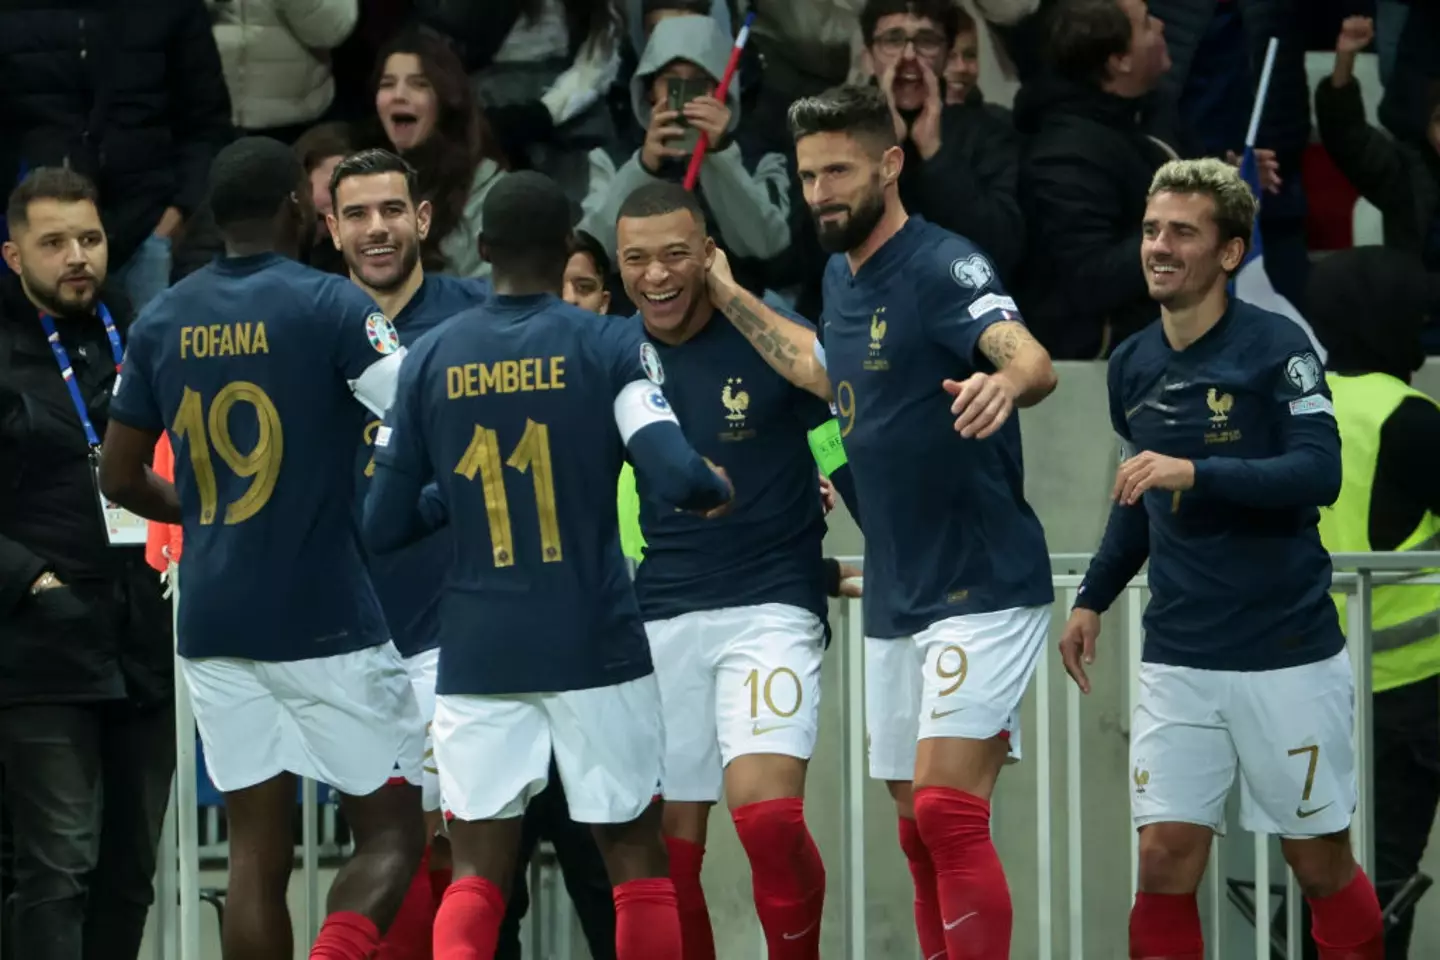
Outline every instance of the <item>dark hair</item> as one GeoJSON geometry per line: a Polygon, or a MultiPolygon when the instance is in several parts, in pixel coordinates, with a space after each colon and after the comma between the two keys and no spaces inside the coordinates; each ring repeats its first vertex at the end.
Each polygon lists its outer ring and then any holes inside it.
{"type": "Polygon", "coordinates": [[[687,14],[703,16],[711,16],[712,6],[711,0],[643,0],[641,7],[642,20],[650,15],[661,12],[682,12],[687,14]]]}
{"type": "Polygon", "coordinates": [[[482,209],[482,233],[480,239],[486,250],[487,258],[498,271],[540,275],[554,267],[562,271],[567,260],[572,233],[572,213],[570,201],[555,182],[543,174],[533,171],[517,171],[499,179],[486,195],[482,209]]]}
{"type": "MultiPolygon", "coordinates": [[[[965,13],[954,0],[866,0],[859,17],[863,41],[868,47],[874,40],[874,34],[879,20],[887,16],[907,14],[928,19],[939,25],[948,43],[952,44],[961,31],[959,14],[965,13]]],[[[970,28],[975,24],[970,20],[970,28]]]]}
{"type": "Polygon", "coordinates": [[[844,85],[832,88],[816,96],[801,98],[790,106],[788,117],[792,137],[797,142],[805,137],[822,133],[846,133],[856,138],[869,141],[883,151],[897,144],[891,108],[885,95],[877,86],[844,85]]]}
{"type": "Polygon", "coordinates": [[[1115,0],[1061,0],[1050,12],[1046,33],[1046,54],[1051,68],[1061,77],[1078,83],[1101,84],[1108,78],[1110,57],[1124,55],[1129,49],[1132,41],[1133,27],[1128,15],[1115,0]]]}
{"type": "Polygon", "coordinates": [[[577,230],[572,233],[568,246],[568,256],[572,257],[578,254],[582,254],[589,257],[594,265],[597,273],[603,280],[610,272],[611,268],[610,260],[602,244],[590,234],[581,230],[577,230]]]}
{"type": "Polygon", "coordinates": [[[418,176],[415,169],[399,155],[380,148],[370,148],[347,156],[335,167],[330,179],[329,188],[332,204],[336,201],[339,185],[348,178],[388,173],[403,174],[408,194],[413,203],[418,203],[416,196],[418,192],[418,176]]]}
{"type": "Polygon", "coordinates": [[[671,181],[653,181],[636,188],[622,202],[617,215],[617,221],[626,218],[647,218],[661,216],[683,210],[690,213],[703,230],[708,230],[706,215],[702,206],[694,193],[671,181]]]}
{"type": "Polygon", "coordinates": [[[435,93],[437,108],[435,130],[426,141],[404,155],[416,168],[420,194],[412,199],[432,201],[432,227],[422,247],[428,267],[444,267],[438,245],[459,225],[472,190],[475,171],[484,159],[493,160],[503,168],[508,166],[499,151],[497,143],[473,93],[464,65],[447,41],[421,30],[409,30],[394,38],[380,50],[370,88],[377,91],[388,59],[395,54],[412,54],[419,60],[420,66],[435,93]]]}
{"type": "Polygon", "coordinates": [[[355,145],[351,124],[341,121],[321,123],[309,129],[294,141],[293,149],[306,173],[310,173],[331,157],[344,157],[354,151],[355,145]]]}
{"type": "Polygon", "coordinates": [[[92,182],[83,175],[67,167],[39,167],[30,171],[10,193],[7,204],[6,217],[11,230],[28,225],[28,209],[33,202],[44,200],[51,200],[63,203],[89,202],[98,206],[98,191],[92,182]]]}
{"type": "Polygon", "coordinates": [[[288,198],[295,195],[306,175],[299,161],[290,148],[278,141],[267,137],[251,136],[238,139],[221,150],[210,168],[210,203],[216,225],[223,230],[235,224],[270,220],[288,198]]]}

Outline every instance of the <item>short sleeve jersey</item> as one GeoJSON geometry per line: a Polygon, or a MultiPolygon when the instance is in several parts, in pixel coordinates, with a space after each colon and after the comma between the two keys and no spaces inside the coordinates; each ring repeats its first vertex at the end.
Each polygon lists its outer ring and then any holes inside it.
{"type": "Polygon", "coordinates": [[[942,382],[991,370],[978,347],[982,333],[994,323],[1022,319],[983,252],[961,237],[914,216],[853,275],[844,256],[831,258],[824,280],[824,345],[845,448],[865,515],[865,631],[874,638],[904,638],[949,617],[1050,603],[1053,597],[1047,550],[1040,523],[1025,498],[1020,426],[1016,416],[985,441],[959,437],[942,382]]]}
{"type": "MultiPolygon", "coordinates": [[[[526,297],[493,296],[485,305],[462,312],[419,340],[402,370],[397,398],[376,443],[377,465],[436,482],[456,536],[442,596],[438,691],[442,694],[496,694],[561,691],[616,685],[651,673],[649,649],[620,543],[614,491],[625,454],[614,412],[615,397],[629,382],[664,380],[658,354],[633,325],[601,322],[594,315],[546,295],[526,297]]],[[[666,404],[658,388],[647,402],[666,404]]]]}
{"type": "Polygon", "coordinates": [[[231,657],[262,661],[293,661],[334,655],[385,642],[389,633],[365,568],[353,512],[355,443],[366,413],[349,388],[375,362],[400,348],[398,334],[370,298],[345,279],[311,270],[277,254],[220,259],[161,294],[133,326],[110,417],[139,430],[171,432],[185,548],[180,565],[179,650],[186,657],[231,657]]]}

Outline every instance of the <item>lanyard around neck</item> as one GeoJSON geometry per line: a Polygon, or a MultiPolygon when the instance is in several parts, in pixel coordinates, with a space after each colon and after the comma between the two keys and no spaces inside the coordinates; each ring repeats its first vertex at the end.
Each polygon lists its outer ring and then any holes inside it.
{"type": "MultiPolygon", "coordinates": [[[[69,392],[89,445],[93,449],[100,447],[100,440],[89,417],[87,406],[79,390],[68,354],[62,342],[52,316],[42,312],[39,319],[69,392]]],[[[111,348],[117,374],[124,358],[122,341],[108,309],[101,303],[96,310],[104,326],[111,348]]]]}

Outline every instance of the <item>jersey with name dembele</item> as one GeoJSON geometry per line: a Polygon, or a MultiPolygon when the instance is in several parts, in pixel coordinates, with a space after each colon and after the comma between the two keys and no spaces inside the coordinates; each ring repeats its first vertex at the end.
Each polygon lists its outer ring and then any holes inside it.
{"type": "Polygon", "coordinates": [[[994,323],[1022,319],[987,257],[970,242],[915,215],[853,274],[844,255],[831,257],[824,279],[824,355],[859,500],[865,511],[865,633],[874,638],[908,637],[947,618],[1050,603],[1054,595],[1043,529],[1025,497],[1020,425],[1016,415],[986,440],[963,439],[956,432],[943,382],[993,370],[977,346],[983,332],[994,323]]]}
{"type": "Polygon", "coordinates": [[[219,259],[157,296],[134,325],[110,416],[140,431],[170,431],[185,545],[180,567],[179,652],[188,658],[227,657],[263,661],[291,661],[332,656],[383,643],[390,636],[366,571],[353,510],[355,441],[367,414],[353,391],[365,372],[401,348],[397,334],[372,299],[344,278],[315,271],[275,253],[219,259]]]}

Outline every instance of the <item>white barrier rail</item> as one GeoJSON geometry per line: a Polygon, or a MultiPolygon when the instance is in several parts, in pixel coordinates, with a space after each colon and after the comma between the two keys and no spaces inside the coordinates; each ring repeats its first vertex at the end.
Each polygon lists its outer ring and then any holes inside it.
{"type": "MultiPolygon", "coordinates": [[[[1052,696],[1037,696],[1033,760],[1038,769],[1035,803],[1037,851],[1038,960],[1085,959],[1084,860],[1082,697],[1068,680],[1065,684],[1064,785],[1057,791],[1051,723],[1052,696]],[[1062,795],[1067,838],[1066,877],[1060,905],[1068,920],[1065,950],[1057,951],[1054,936],[1056,909],[1053,845],[1057,795],[1062,795]]],[[[865,802],[867,769],[864,705],[864,633],[859,601],[844,601],[835,633],[841,696],[841,803],[843,840],[840,864],[843,960],[861,960],[867,956],[865,802]]],[[[1334,555],[1334,590],[1348,596],[1346,630],[1355,681],[1355,740],[1360,797],[1351,827],[1357,859],[1369,870],[1374,856],[1370,608],[1374,586],[1395,583],[1440,585],[1440,578],[1418,572],[1440,568],[1439,552],[1334,555]]],[[[167,895],[158,908],[157,960],[200,960],[197,806],[194,726],[182,675],[177,668],[177,778],[156,888],[167,895]],[[178,919],[170,907],[171,890],[179,897],[178,919]]],[[[1107,616],[1107,638],[1123,635],[1127,665],[1126,716],[1137,700],[1145,588],[1142,576],[1128,586],[1117,609],[1107,616]],[[1117,614],[1124,629],[1116,631],[1117,614]]],[[[304,842],[301,853],[304,900],[301,936],[312,942],[323,918],[319,882],[316,785],[306,780],[303,791],[304,842]]],[[[1211,928],[1206,930],[1208,957],[1219,960],[1227,931],[1225,872],[1217,837],[1202,889],[1211,928]]],[[[1257,898],[1253,943],[1255,960],[1272,960],[1269,889],[1272,877],[1269,836],[1254,836],[1257,898]]],[[[1057,592],[1057,636],[1090,559],[1085,553],[1051,556],[1053,581],[1057,592]]],[[[1287,881],[1285,958],[1298,960],[1301,955],[1300,900],[1293,877],[1284,866],[1287,881]]],[[[532,884],[532,938],[542,916],[552,928],[567,918],[558,915],[545,894],[556,885],[537,876],[532,884]]],[[[1050,671],[1061,669],[1052,643],[1040,659],[1033,690],[1050,692],[1050,671]]],[[[1131,893],[1135,892],[1138,836],[1131,830],[1131,893]]],[[[545,951],[556,960],[570,960],[566,952],[545,951]]],[[[841,558],[859,567],[862,558],[841,558]]],[[[1106,923],[1125,922],[1107,915],[1106,923]]]]}

